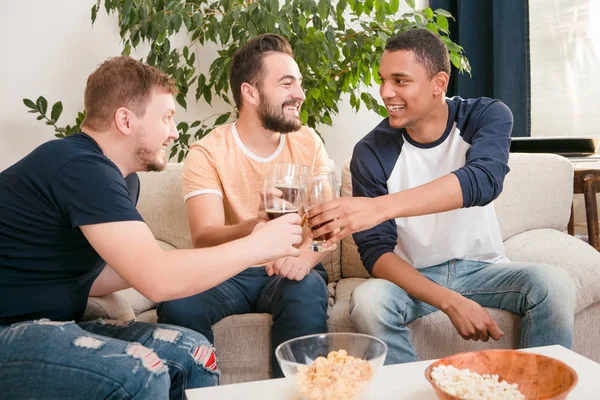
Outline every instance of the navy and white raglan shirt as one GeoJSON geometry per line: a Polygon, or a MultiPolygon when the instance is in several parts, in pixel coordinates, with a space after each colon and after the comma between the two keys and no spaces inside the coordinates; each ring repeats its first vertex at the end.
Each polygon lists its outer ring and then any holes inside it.
{"type": "Polygon", "coordinates": [[[139,190],[139,179],[135,173],[124,179],[120,170],[102,151],[96,142],[88,135],[81,133],[67,138],[44,143],[20,161],[0,173],[0,325],[9,325],[16,322],[44,318],[58,321],[79,320],[84,313],[91,286],[105,264],[82,233],[79,226],[120,221],[143,221],[135,206],[139,190]]]}
{"type": "Polygon", "coordinates": [[[513,119],[510,109],[500,101],[488,98],[468,99],[456,97],[445,99],[450,113],[444,134],[433,143],[421,144],[411,139],[405,129],[391,128],[387,118],[355,146],[350,167],[353,186],[353,197],[375,197],[398,192],[426,184],[451,173],[455,174],[460,182],[463,198],[463,208],[441,213],[389,220],[371,229],[353,235],[364,266],[370,274],[375,263],[384,253],[393,252],[416,268],[423,268],[440,264],[455,259],[471,260],[494,263],[507,261],[499,227],[492,202],[501,193],[505,176],[509,172],[508,160],[513,119]]]}

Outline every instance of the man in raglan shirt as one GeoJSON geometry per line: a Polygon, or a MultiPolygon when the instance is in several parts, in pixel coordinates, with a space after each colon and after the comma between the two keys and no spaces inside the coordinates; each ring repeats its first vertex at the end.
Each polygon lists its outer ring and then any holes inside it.
{"type": "Polygon", "coordinates": [[[520,348],[557,344],[570,347],[572,342],[575,302],[574,283],[568,274],[558,267],[528,263],[510,263],[505,256],[500,230],[492,202],[501,192],[504,179],[509,170],[507,166],[513,113],[500,101],[488,98],[468,99],[445,97],[450,71],[447,49],[438,37],[422,28],[405,32],[389,40],[380,63],[380,93],[389,113],[388,117],[356,145],[350,165],[354,196],[339,199],[311,210],[310,226],[332,221],[314,232],[313,236],[344,227],[328,244],[332,244],[353,233],[365,268],[374,277],[356,288],[352,294],[350,308],[351,318],[359,332],[375,335],[385,341],[389,347],[386,364],[416,361],[418,357],[411,342],[407,324],[439,309],[447,315],[459,334],[465,339],[477,340],[500,339],[504,334],[484,307],[502,309],[522,316],[520,348]]]}

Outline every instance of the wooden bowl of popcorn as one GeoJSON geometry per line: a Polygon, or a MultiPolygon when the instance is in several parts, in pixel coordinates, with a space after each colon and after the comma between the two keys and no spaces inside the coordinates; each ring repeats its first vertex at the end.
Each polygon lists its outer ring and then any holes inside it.
{"type": "Polygon", "coordinates": [[[563,362],[553,358],[537,354],[513,350],[487,350],[457,354],[444,358],[433,363],[425,370],[425,378],[431,383],[439,399],[444,400],[461,400],[480,399],[493,400],[497,399],[532,400],[542,399],[547,400],[554,400],[565,399],[570,391],[574,388],[578,380],[576,372],[563,362]]]}
{"type": "Polygon", "coordinates": [[[286,378],[294,380],[299,393],[307,400],[350,400],[355,398],[366,389],[375,373],[384,362],[387,351],[387,345],[379,339],[368,335],[352,333],[329,333],[305,336],[293,339],[283,343],[276,348],[275,353],[277,359],[286,378]]]}

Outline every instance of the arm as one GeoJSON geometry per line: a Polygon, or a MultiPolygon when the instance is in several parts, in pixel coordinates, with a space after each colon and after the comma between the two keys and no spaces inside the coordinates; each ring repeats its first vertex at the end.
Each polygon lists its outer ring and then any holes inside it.
{"type": "Polygon", "coordinates": [[[327,242],[327,246],[334,243],[353,233],[370,228],[388,219],[409,217],[444,212],[464,207],[485,206],[498,197],[502,190],[504,179],[509,170],[508,161],[512,123],[512,113],[503,103],[496,101],[490,104],[482,112],[473,127],[467,127],[464,139],[473,146],[467,151],[465,165],[457,170],[427,184],[378,198],[356,199],[345,197],[311,209],[311,225],[314,226],[324,222],[334,220],[313,233],[319,235],[344,227],[341,231],[327,242]]]}
{"type": "Polygon", "coordinates": [[[225,226],[225,220],[223,204],[223,199],[218,195],[210,193],[191,197],[186,201],[186,205],[192,241],[195,248],[200,248],[218,245],[248,236],[259,222],[264,222],[264,220],[257,218],[245,221],[239,224],[229,226],[225,226]]]}
{"type": "Polygon", "coordinates": [[[211,288],[242,271],[249,265],[258,264],[266,260],[287,256],[297,256],[300,251],[292,246],[301,243],[301,228],[297,225],[300,221],[299,215],[291,214],[265,224],[261,224],[247,237],[218,246],[204,249],[192,249],[165,251],[159,247],[148,227],[141,221],[112,222],[81,226],[82,231],[89,242],[103,259],[112,266],[115,272],[153,302],[158,302],[190,296],[211,288]]]}
{"type": "Polygon", "coordinates": [[[132,286],[128,283],[115,272],[110,265],[105,265],[104,269],[101,272],[94,282],[91,288],[89,296],[95,297],[102,296],[121,290],[131,287],[132,286]]]}
{"type": "Polygon", "coordinates": [[[376,261],[372,271],[374,277],[391,281],[403,289],[410,295],[441,310],[449,317],[456,330],[464,339],[479,340],[486,342],[490,337],[495,340],[499,340],[504,334],[488,312],[476,302],[465,298],[459,294],[435,283],[430,280],[396,254],[391,252],[383,255],[376,261]]]}

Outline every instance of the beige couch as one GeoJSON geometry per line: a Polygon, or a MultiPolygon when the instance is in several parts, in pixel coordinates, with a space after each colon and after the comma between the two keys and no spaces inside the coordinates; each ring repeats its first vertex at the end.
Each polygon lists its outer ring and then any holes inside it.
{"type": "MultiPolygon", "coordinates": [[[[600,363],[600,254],[584,242],[565,233],[570,214],[573,171],[568,161],[562,157],[551,155],[512,154],[510,161],[511,171],[506,179],[504,191],[495,204],[508,257],[514,261],[528,261],[554,264],[562,267],[572,276],[578,288],[575,324],[574,350],[600,363]]],[[[215,325],[215,343],[222,372],[221,384],[265,379],[270,377],[270,354],[269,350],[271,317],[268,313],[230,316],[215,325]]],[[[181,165],[171,163],[163,173],[140,173],[141,185],[140,212],[162,246],[167,249],[192,247],[181,192],[181,165]]],[[[504,311],[489,310],[506,335],[498,342],[481,343],[463,340],[455,331],[448,318],[440,311],[410,323],[414,344],[421,359],[437,358],[461,351],[488,348],[514,348],[518,345],[520,326],[518,316],[504,311]]],[[[329,275],[329,331],[354,331],[349,315],[349,297],[354,288],[369,277],[362,265],[353,240],[347,237],[338,250],[327,256],[323,263],[329,275]]],[[[136,318],[141,321],[156,322],[156,313],[153,304],[131,288],[102,298],[90,298],[86,318],[99,316],[122,319],[136,318]]],[[[342,195],[351,195],[351,180],[347,164],[342,173],[342,195]]],[[[200,259],[197,267],[203,268],[200,259]]]]}

